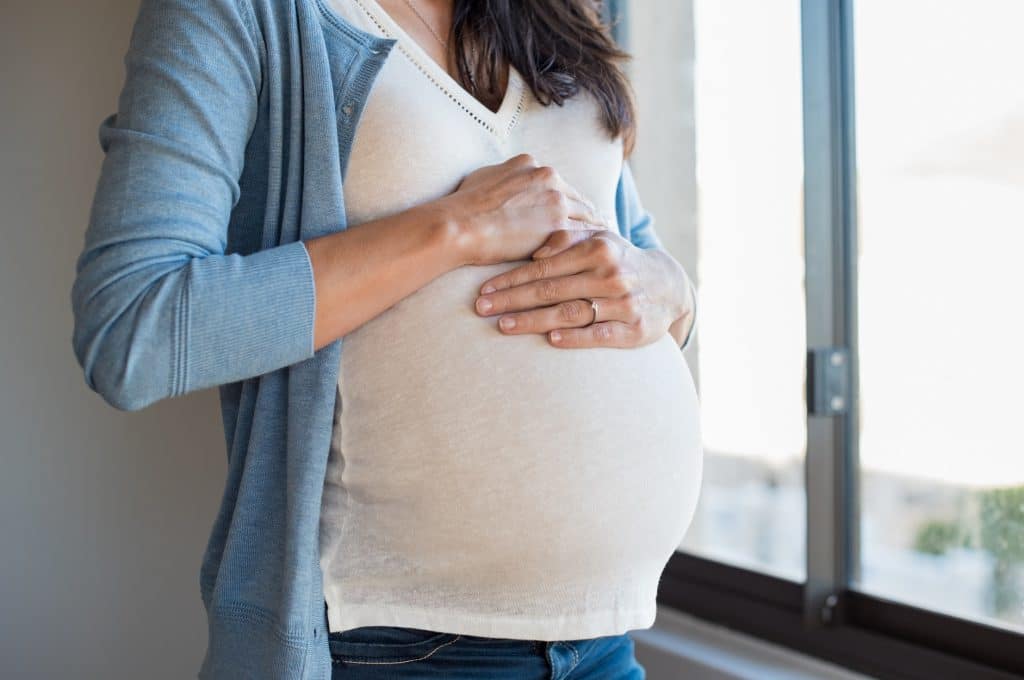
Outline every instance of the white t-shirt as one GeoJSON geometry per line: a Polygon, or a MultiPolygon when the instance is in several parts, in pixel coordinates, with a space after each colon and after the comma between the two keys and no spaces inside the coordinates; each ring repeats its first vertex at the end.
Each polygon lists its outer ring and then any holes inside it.
{"type": "MultiPolygon", "coordinates": [[[[372,625],[404,626],[471,635],[543,640],[577,639],[618,634],[654,623],[657,582],[693,516],[701,480],[702,454],[697,394],[687,365],[672,335],[640,348],[555,349],[542,334],[502,335],[494,317],[479,317],[472,307],[482,282],[523,262],[460,267],[437,278],[343,338],[337,407],[321,512],[321,564],[331,632],[372,625]]],[[[613,221],[616,184],[622,167],[622,141],[609,139],[594,99],[585,91],[562,106],[540,106],[514,68],[501,109],[493,113],[458,84],[373,0],[331,0],[334,10],[361,30],[399,39],[376,80],[357,129],[343,185],[349,224],[358,225],[446,195],[471,171],[525,151],[553,167],[613,221]]]]}

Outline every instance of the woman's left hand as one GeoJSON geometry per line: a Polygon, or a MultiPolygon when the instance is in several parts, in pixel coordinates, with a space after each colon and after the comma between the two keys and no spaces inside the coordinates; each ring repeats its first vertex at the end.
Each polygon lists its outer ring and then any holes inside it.
{"type": "Polygon", "coordinates": [[[551,344],[565,349],[602,346],[624,348],[645,345],[661,338],[681,317],[692,315],[693,303],[687,276],[682,266],[668,253],[659,249],[640,249],[612,230],[558,230],[533,255],[532,261],[487,280],[481,286],[475,306],[477,313],[485,316],[502,315],[497,326],[505,334],[546,333],[551,344]],[[597,302],[596,318],[589,302],[585,297],[597,302]]]}

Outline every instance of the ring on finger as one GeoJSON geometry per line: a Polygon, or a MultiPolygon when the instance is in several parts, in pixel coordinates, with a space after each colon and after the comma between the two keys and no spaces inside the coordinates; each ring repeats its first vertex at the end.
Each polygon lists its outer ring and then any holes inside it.
{"type": "Polygon", "coordinates": [[[586,325],[591,325],[597,322],[598,318],[599,308],[598,304],[595,299],[591,298],[582,298],[588,302],[593,310],[594,314],[592,321],[586,325]]]}

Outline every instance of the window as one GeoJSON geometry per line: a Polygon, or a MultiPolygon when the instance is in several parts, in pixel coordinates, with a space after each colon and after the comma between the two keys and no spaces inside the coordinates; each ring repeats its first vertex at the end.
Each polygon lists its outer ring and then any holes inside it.
{"type": "Polygon", "coordinates": [[[802,374],[806,347],[804,326],[800,40],[799,2],[697,0],[693,3],[635,3],[630,5],[629,24],[635,60],[629,66],[637,91],[641,120],[633,163],[645,204],[655,217],[658,232],[685,265],[699,292],[701,321],[689,359],[700,393],[705,454],[702,498],[683,547],[695,553],[799,580],[804,577],[805,547],[803,462],[806,448],[806,409],[802,374]]]}
{"type": "Polygon", "coordinates": [[[1024,64],[1024,47],[1019,30],[1024,24],[1024,4],[1016,0],[981,0],[970,4],[921,0],[856,3],[854,15],[859,221],[858,306],[861,397],[860,447],[860,567],[856,585],[866,591],[926,607],[1024,629],[1024,438],[1021,434],[1024,332],[1020,259],[1024,251],[1024,90],[1014,85],[1024,64]]]}
{"type": "Polygon", "coordinates": [[[988,679],[1024,673],[1024,545],[1024,443],[1015,418],[1024,410],[1018,386],[1024,382],[1021,258],[1024,254],[1024,90],[1016,85],[1024,58],[1024,6],[1017,0],[889,0],[684,0],[667,4],[620,0],[607,3],[619,39],[635,57],[627,67],[640,107],[638,146],[632,162],[642,198],[665,243],[697,283],[701,304],[697,335],[687,357],[698,385],[707,458],[702,498],[690,532],[666,570],[658,597],[663,603],[880,677],[988,679]]]}

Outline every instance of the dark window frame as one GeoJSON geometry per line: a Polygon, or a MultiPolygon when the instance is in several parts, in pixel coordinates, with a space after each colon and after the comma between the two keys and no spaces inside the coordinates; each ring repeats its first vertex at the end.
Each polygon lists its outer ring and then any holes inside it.
{"type": "Polygon", "coordinates": [[[659,604],[773,643],[880,678],[897,678],[911,680],[1019,680],[1024,674],[1024,634],[876,597],[848,588],[840,590],[824,622],[821,611],[811,612],[815,622],[808,622],[804,584],[679,551],[670,559],[658,587],[659,604]]]}
{"type": "MultiPolygon", "coordinates": [[[[807,577],[802,583],[679,551],[670,559],[658,587],[659,604],[879,678],[1002,680],[1024,677],[1024,634],[868,594],[854,588],[859,567],[858,434],[856,255],[857,224],[855,184],[856,160],[852,0],[801,0],[801,16],[804,136],[804,194],[808,369],[808,403],[814,402],[814,358],[835,348],[848,357],[845,390],[848,404],[836,413],[809,414],[805,477],[807,498],[807,577]]],[[[628,1],[606,0],[605,17],[613,22],[614,36],[628,48],[628,1]]]]}

